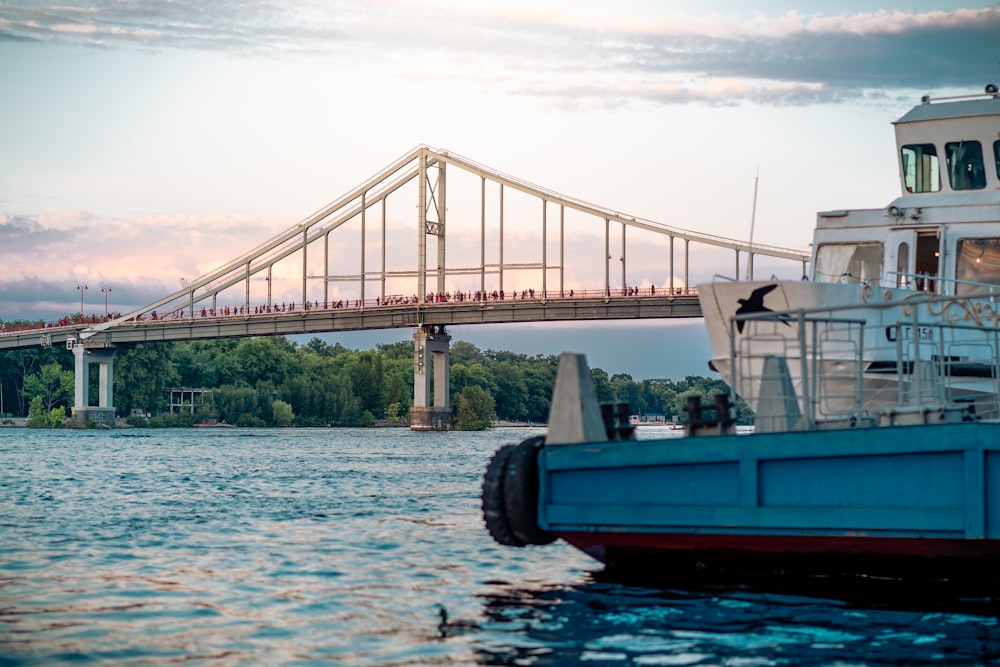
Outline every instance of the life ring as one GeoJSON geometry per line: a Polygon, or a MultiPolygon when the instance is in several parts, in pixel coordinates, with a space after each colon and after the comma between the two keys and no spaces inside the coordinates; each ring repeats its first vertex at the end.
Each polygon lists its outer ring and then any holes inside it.
{"type": "Polygon", "coordinates": [[[539,488],[537,458],[539,452],[544,444],[544,436],[536,436],[516,445],[511,444],[501,447],[493,456],[484,475],[482,499],[483,514],[487,528],[494,540],[503,545],[509,546],[544,545],[552,542],[557,538],[553,534],[540,528],[537,522],[539,488]]]}

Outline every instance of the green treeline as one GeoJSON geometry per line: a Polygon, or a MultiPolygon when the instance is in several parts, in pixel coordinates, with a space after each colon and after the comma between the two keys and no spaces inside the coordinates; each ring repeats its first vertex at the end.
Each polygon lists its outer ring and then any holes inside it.
{"type": "MultiPolygon", "coordinates": [[[[173,425],[209,420],[249,426],[352,426],[394,423],[407,424],[413,393],[413,344],[408,341],[379,345],[374,350],[356,351],[315,338],[303,346],[280,337],[153,343],[117,351],[114,363],[114,402],[118,415],[145,415],[133,421],[145,424],[146,415],[154,416],[154,424],[173,425]],[[194,411],[180,417],[161,416],[168,410],[167,388],[214,389],[202,396],[194,411]]],[[[480,349],[470,343],[458,341],[451,344],[451,401],[458,429],[488,429],[496,420],[545,423],[559,358],[480,349]]],[[[0,352],[0,391],[6,413],[33,416],[37,425],[56,425],[73,407],[73,356],[65,349],[50,348],[0,352]]],[[[609,375],[601,369],[592,370],[599,401],[628,402],[634,412],[681,417],[689,395],[696,394],[710,404],[715,393],[727,391],[721,380],[691,376],[679,381],[634,381],[628,374],[609,375]]],[[[96,396],[97,368],[92,369],[91,394],[96,396]]],[[[740,406],[741,423],[749,423],[749,410],[740,406]]]]}

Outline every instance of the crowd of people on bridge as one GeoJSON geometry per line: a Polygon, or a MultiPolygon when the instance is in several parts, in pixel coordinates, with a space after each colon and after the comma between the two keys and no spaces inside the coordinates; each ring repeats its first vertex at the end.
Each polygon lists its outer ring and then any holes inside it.
{"type": "Polygon", "coordinates": [[[97,324],[113,320],[121,316],[121,313],[110,313],[106,315],[93,315],[87,316],[76,314],[50,321],[42,320],[22,320],[6,321],[0,320],[0,334],[51,328],[73,326],[97,324]]]}
{"type": "MultiPolygon", "coordinates": [[[[330,301],[312,300],[299,304],[295,302],[267,303],[251,306],[245,304],[237,306],[201,306],[192,311],[187,306],[174,309],[167,313],[159,313],[155,310],[135,317],[136,321],[187,320],[195,317],[206,318],[246,317],[321,310],[338,310],[348,308],[361,308],[416,305],[421,301],[416,294],[379,296],[374,299],[341,299],[330,301]]],[[[610,290],[555,290],[537,291],[533,288],[510,291],[498,290],[455,291],[451,292],[427,292],[423,304],[427,305],[470,302],[527,301],[566,299],[601,299],[627,297],[650,297],[670,294],[670,288],[626,286],[610,290]]],[[[120,312],[102,316],[97,315],[85,316],[78,314],[51,321],[42,320],[5,322],[0,319],[0,333],[94,324],[121,318],[120,312]]],[[[691,288],[677,287],[672,290],[677,295],[692,295],[697,292],[691,288]]]]}

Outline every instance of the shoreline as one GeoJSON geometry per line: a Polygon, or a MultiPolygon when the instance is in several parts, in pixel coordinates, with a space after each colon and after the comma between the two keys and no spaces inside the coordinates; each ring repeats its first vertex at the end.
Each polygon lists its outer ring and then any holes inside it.
{"type": "MultiPolygon", "coordinates": [[[[89,430],[112,429],[157,428],[199,428],[203,429],[220,428],[243,428],[234,424],[222,423],[196,423],[189,426],[165,426],[161,427],[137,426],[127,423],[123,418],[117,418],[114,426],[99,426],[93,429],[77,428],[71,425],[62,427],[63,430],[89,430]]],[[[409,428],[409,423],[379,422],[370,427],[338,426],[301,427],[297,426],[287,427],[274,426],[268,427],[252,427],[273,429],[290,428],[327,428],[331,429],[342,428],[409,428]]],[[[499,420],[493,423],[492,428],[546,428],[546,424],[541,423],[499,420]]],[[[27,428],[27,417],[13,417],[0,420],[0,428],[12,429],[19,428],[27,428]]],[[[60,430],[58,429],[36,429],[40,430],[60,430]]]]}

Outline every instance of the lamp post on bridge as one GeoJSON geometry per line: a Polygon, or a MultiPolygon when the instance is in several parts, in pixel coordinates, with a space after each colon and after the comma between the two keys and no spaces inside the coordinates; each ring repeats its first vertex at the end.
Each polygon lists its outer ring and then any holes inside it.
{"type": "Polygon", "coordinates": [[[84,296],[85,292],[88,288],[88,285],[84,284],[79,284],[75,287],[80,291],[81,306],[80,311],[82,318],[84,314],[84,296]]]}
{"type": "Polygon", "coordinates": [[[105,296],[105,318],[107,319],[109,315],[109,310],[108,301],[109,295],[112,290],[110,287],[101,287],[102,294],[103,292],[105,296]]]}

